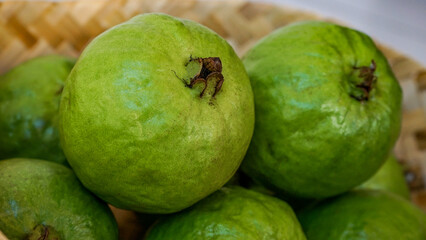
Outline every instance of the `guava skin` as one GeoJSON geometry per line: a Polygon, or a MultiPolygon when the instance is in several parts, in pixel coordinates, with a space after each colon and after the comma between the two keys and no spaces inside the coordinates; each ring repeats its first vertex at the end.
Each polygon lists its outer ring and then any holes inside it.
{"type": "Polygon", "coordinates": [[[424,212],[405,199],[397,195],[388,192],[377,190],[357,190],[338,197],[329,199],[310,209],[308,209],[297,215],[305,232],[307,239],[312,240],[393,240],[421,240],[426,239],[426,216],[424,212]]]}
{"type": "Polygon", "coordinates": [[[59,102],[62,89],[65,81],[74,64],[75,60],[62,56],[48,56],[32,59],[14,68],[0,78],[0,159],[5,159],[17,157],[35,158],[39,158],[63,164],[66,164],[66,160],[60,145],[58,129],[59,102]]]}
{"type": "Polygon", "coordinates": [[[146,240],[157,240],[170,239],[191,240],[195,239],[206,240],[226,240],[230,239],[237,240],[306,240],[305,236],[293,211],[289,205],[279,199],[253,191],[236,186],[231,187],[225,187],[221,189],[199,202],[194,206],[174,215],[166,216],[154,225],[147,235],[146,240]]]}
{"type": "Polygon", "coordinates": [[[254,104],[250,82],[241,61],[227,42],[209,29],[192,21],[175,18],[164,14],[144,14],[136,17],[105,32],[92,41],[83,52],[67,80],[60,106],[61,123],[60,128],[62,146],[70,164],[83,184],[102,199],[119,208],[149,213],[172,213],[188,207],[223,186],[232,176],[240,165],[250,142],[254,126],[254,104]],[[191,77],[186,66],[191,58],[219,57],[222,63],[223,85],[214,98],[210,92],[200,97],[201,87],[191,88],[187,86],[191,77]]]}
{"type": "Polygon", "coordinates": [[[35,232],[31,239],[46,239],[40,237],[40,232],[35,230],[40,226],[49,228],[49,239],[53,239],[53,233],[59,235],[59,240],[70,239],[118,239],[118,227],[108,206],[85,189],[71,170],[63,165],[43,160],[33,159],[9,159],[0,161],[0,230],[11,240],[25,239],[35,232]]]}
{"type": "Polygon", "coordinates": [[[385,162],[379,170],[369,179],[356,188],[359,189],[374,189],[388,191],[400,196],[410,201],[410,191],[406,182],[403,171],[402,166],[398,162],[394,156],[390,156],[385,162]]]}
{"type": "Polygon", "coordinates": [[[244,57],[243,61],[252,84],[256,111],[256,118],[254,135],[242,167],[242,171],[272,190],[288,196],[300,198],[323,198],[333,196],[349,190],[371,177],[385,161],[399,134],[401,122],[401,89],[386,59],[367,35],[351,29],[324,22],[302,22],[279,29],[258,42],[244,57]],[[359,77],[360,67],[375,68],[374,75],[376,79],[368,96],[368,100],[358,100],[354,97],[363,93],[356,85],[361,84],[364,79],[359,77]]]}

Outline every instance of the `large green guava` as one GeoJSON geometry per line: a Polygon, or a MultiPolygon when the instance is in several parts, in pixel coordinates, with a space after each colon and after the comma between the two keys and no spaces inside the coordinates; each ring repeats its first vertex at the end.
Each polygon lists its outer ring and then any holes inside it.
{"type": "Polygon", "coordinates": [[[352,29],[325,22],[303,22],[279,29],[256,44],[242,59],[251,80],[255,100],[256,118],[254,135],[245,159],[242,164],[242,170],[250,176],[273,190],[293,197],[306,198],[323,198],[342,193],[360,184],[372,176],[385,161],[399,134],[401,118],[401,89],[386,59],[367,35],[352,29]]]}
{"type": "Polygon", "coordinates": [[[385,191],[375,190],[357,190],[338,197],[327,200],[312,208],[303,210],[298,217],[308,240],[422,240],[426,239],[426,216],[424,212],[405,199],[397,195],[385,191]]]}
{"type": "Polygon", "coordinates": [[[230,179],[240,165],[250,142],[254,126],[254,104],[250,83],[242,63],[232,48],[226,41],[210,30],[192,21],[175,18],[164,14],[147,14],[137,16],[126,22],[108,30],[93,40],[82,53],[67,80],[60,106],[61,126],[61,141],[66,157],[79,178],[86,187],[106,201],[120,208],[150,213],[169,213],[178,211],[193,204],[218,189],[230,179]]]}
{"type": "Polygon", "coordinates": [[[85,189],[71,170],[63,165],[43,160],[31,159],[9,159],[0,161],[0,229],[10,240],[32,239],[37,240],[100,239],[105,240],[118,238],[118,232],[117,225],[110,210],[106,204],[102,202],[85,189]]]}
{"type": "Polygon", "coordinates": [[[146,240],[161,240],[168,239],[191,240],[256,240],[302,240],[306,239],[298,221],[293,211],[289,205],[282,201],[276,198],[236,186],[231,187],[224,187],[210,196],[204,199],[192,207],[174,215],[166,216],[154,225],[147,235],[146,240]]]}
{"type": "Polygon", "coordinates": [[[397,161],[394,156],[390,156],[378,171],[369,179],[356,188],[359,189],[375,189],[388,191],[398,195],[409,200],[410,198],[410,192],[404,176],[402,167],[397,161]]]}
{"type": "Polygon", "coordinates": [[[0,78],[0,159],[14,158],[16,157],[39,158],[60,163],[66,163],[66,159],[60,146],[59,137],[57,126],[58,122],[60,96],[66,79],[73,66],[75,61],[66,57],[58,56],[48,56],[32,59],[14,68],[0,78]]]}

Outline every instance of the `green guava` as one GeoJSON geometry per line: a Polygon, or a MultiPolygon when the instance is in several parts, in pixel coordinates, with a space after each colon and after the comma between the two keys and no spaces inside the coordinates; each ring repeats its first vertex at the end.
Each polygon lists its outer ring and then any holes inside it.
{"type": "Polygon", "coordinates": [[[36,240],[91,239],[118,239],[117,225],[112,214],[107,205],[99,200],[84,188],[70,169],[62,165],[44,160],[30,159],[9,159],[0,161],[0,230],[11,240],[32,239],[36,240]]]}
{"type": "Polygon", "coordinates": [[[308,240],[411,240],[422,240],[426,239],[426,216],[424,212],[405,199],[397,195],[385,191],[375,190],[357,190],[332,199],[327,200],[314,207],[301,212],[298,216],[308,240]]]}
{"type": "Polygon", "coordinates": [[[213,240],[229,239],[238,240],[257,240],[261,239],[274,240],[302,240],[306,239],[298,221],[292,209],[284,202],[276,198],[236,186],[231,187],[224,187],[210,196],[204,199],[192,207],[174,215],[166,216],[154,225],[147,234],[146,240],[152,240],[175,239],[184,240],[188,239],[213,240]]]}
{"type": "Polygon", "coordinates": [[[367,35],[352,29],[325,22],[302,22],[279,29],[257,43],[242,59],[252,83],[256,112],[255,132],[246,157],[242,164],[242,170],[256,180],[275,191],[289,196],[301,198],[324,198],[342,193],[360,184],[374,174],[387,158],[399,134],[401,121],[401,89],[386,59],[367,35]]]}
{"type": "Polygon", "coordinates": [[[48,56],[32,59],[14,68],[0,78],[0,159],[15,158],[15,157],[38,158],[65,164],[66,160],[60,145],[57,126],[58,122],[60,96],[66,79],[74,64],[74,60],[60,56],[48,56]]]}
{"type": "Polygon", "coordinates": [[[372,189],[385,190],[391,192],[409,200],[410,198],[410,191],[406,182],[404,175],[403,170],[401,166],[397,161],[394,156],[390,156],[375,175],[359,186],[358,185],[357,189],[372,189]]]}
{"type": "Polygon", "coordinates": [[[143,14],[112,28],[95,38],[83,52],[69,76],[62,97],[60,108],[60,137],[65,154],[70,164],[83,184],[102,199],[119,208],[150,213],[172,213],[188,207],[223,186],[232,176],[240,165],[250,142],[254,126],[254,105],[251,85],[242,63],[232,48],[226,41],[209,29],[192,21],[175,18],[164,14],[143,14]]]}

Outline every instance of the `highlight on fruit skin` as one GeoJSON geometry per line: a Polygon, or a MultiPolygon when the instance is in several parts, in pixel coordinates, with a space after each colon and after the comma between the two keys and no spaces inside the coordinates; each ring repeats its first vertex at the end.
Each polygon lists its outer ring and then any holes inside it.
{"type": "Polygon", "coordinates": [[[63,56],[55,55],[50,55],[31,59],[15,67],[0,77],[0,160],[4,159],[20,157],[29,158],[39,158],[67,165],[65,157],[59,143],[58,123],[59,107],[59,103],[62,91],[67,77],[75,63],[75,59],[63,56]]]}
{"type": "Polygon", "coordinates": [[[118,240],[118,229],[114,218],[108,206],[97,198],[84,188],[70,169],[60,164],[44,160],[16,158],[17,159],[0,160],[0,230],[11,240],[30,239],[61,240],[65,239],[110,240],[118,240]]]}
{"type": "Polygon", "coordinates": [[[426,214],[420,209],[407,200],[395,194],[386,191],[365,189],[363,190],[355,190],[337,197],[331,198],[323,201],[318,204],[299,213],[298,217],[308,240],[342,240],[363,239],[386,240],[392,239],[419,240],[426,239],[426,214]]]}
{"type": "Polygon", "coordinates": [[[250,190],[236,186],[224,187],[191,207],[181,212],[164,216],[155,224],[151,228],[148,232],[145,239],[150,240],[177,239],[183,240],[226,239],[245,240],[254,239],[283,240],[306,240],[305,236],[293,211],[289,205],[279,199],[250,190]]]}
{"type": "Polygon", "coordinates": [[[254,104],[251,86],[242,62],[228,43],[213,31],[193,21],[176,18],[165,14],[152,13],[137,16],[102,33],[86,47],[69,76],[62,95],[60,110],[60,139],[67,159],[83,185],[103,200],[119,208],[148,213],[173,213],[188,207],[222,187],[234,174],[243,159],[253,134],[254,122],[254,104]]]}
{"type": "Polygon", "coordinates": [[[385,57],[377,47],[369,36],[356,30],[330,23],[317,21],[309,21],[292,24],[279,29],[268,35],[252,47],[243,58],[253,89],[255,102],[255,130],[250,146],[241,167],[242,171],[266,187],[284,196],[307,199],[331,197],[346,192],[370,178],[385,161],[398,138],[401,126],[401,111],[402,91],[385,57]]]}

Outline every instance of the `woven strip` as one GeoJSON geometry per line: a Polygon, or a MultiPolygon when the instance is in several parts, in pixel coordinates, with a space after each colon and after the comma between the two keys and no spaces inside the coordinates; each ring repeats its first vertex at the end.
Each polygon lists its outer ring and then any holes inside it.
{"type": "MultiPolygon", "coordinates": [[[[91,39],[110,27],[120,23],[140,13],[153,12],[162,12],[172,15],[197,21],[209,27],[228,40],[241,57],[255,42],[275,29],[296,21],[319,19],[333,21],[313,14],[268,4],[242,1],[227,1],[161,0],[154,1],[146,0],[90,0],[77,0],[60,2],[19,2],[9,1],[0,3],[0,73],[4,73],[9,69],[28,59],[38,56],[54,53],[77,57],[91,39]]],[[[411,189],[413,201],[426,210],[426,193],[425,189],[426,171],[426,69],[411,59],[388,48],[380,46],[387,57],[404,91],[402,132],[395,149],[396,156],[403,162],[411,189]]]]}
{"type": "Polygon", "coordinates": [[[6,238],[6,237],[0,230],[0,240],[8,240],[8,238],[6,238]]]}

